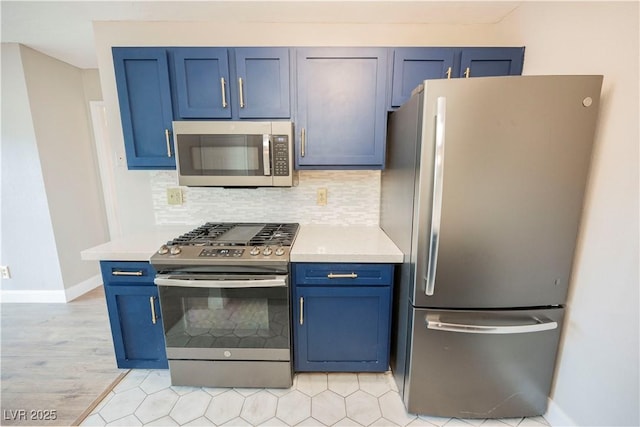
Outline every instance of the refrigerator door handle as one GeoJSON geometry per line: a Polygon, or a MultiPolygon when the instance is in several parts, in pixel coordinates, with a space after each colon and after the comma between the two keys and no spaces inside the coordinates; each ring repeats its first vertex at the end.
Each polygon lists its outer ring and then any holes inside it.
{"type": "Polygon", "coordinates": [[[427,269],[425,280],[425,295],[430,296],[434,295],[437,263],[439,244],[439,239],[441,218],[444,169],[445,130],[446,118],[446,97],[437,97],[437,106],[435,136],[433,189],[432,208],[432,217],[429,241],[429,247],[428,258],[426,263],[427,269]]]}
{"type": "Polygon", "coordinates": [[[502,326],[497,326],[479,325],[454,323],[441,321],[439,315],[435,314],[428,314],[424,317],[427,329],[442,331],[463,333],[486,334],[514,334],[538,332],[556,329],[559,323],[544,317],[540,318],[534,316],[531,320],[537,322],[533,324],[523,324],[502,326]]]}

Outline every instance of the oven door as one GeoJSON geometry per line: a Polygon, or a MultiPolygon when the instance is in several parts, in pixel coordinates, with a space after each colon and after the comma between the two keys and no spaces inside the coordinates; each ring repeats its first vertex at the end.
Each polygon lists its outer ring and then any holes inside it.
{"type": "Polygon", "coordinates": [[[287,275],[239,275],[187,274],[157,275],[155,281],[158,286],[168,358],[190,360],[241,360],[290,361],[289,291],[287,275]]]}

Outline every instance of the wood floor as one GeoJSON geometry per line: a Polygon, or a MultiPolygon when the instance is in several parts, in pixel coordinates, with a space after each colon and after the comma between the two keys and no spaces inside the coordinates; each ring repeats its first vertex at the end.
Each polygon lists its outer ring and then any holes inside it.
{"type": "Polygon", "coordinates": [[[1,347],[0,351],[1,373],[1,402],[0,425],[74,425],[95,400],[127,371],[117,368],[113,349],[103,288],[100,287],[67,304],[29,304],[1,303],[1,347]]]}

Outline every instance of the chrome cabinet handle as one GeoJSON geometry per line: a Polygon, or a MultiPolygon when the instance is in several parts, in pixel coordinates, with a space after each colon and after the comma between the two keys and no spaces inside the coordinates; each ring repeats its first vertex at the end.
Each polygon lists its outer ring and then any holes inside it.
{"type": "Polygon", "coordinates": [[[238,78],[239,94],[240,109],[245,107],[243,89],[243,80],[242,78],[238,78]]]}
{"type": "Polygon", "coordinates": [[[469,78],[470,76],[470,67],[467,67],[464,73],[465,78],[469,78]]]}
{"type": "Polygon", "coordinates": [[[446,70],[446,75],[447,79],[451,79],[452,67],[448,67],[447,72],[446,70]]]}
{"type": "Polygon", "coordinates": [[[353,272],[351,273],[331,273],[327,274],[327,278],[331,279],[342,278],[350,278],[354,279],[358,277],[359,276],[355,273],[353,272]]]}
{"type": "Polygon", "coordinates": [[[155,308],[155,298],[156,297],[152,296],[150,298],[151,315],[152,323],[156,325],[157,319],[155,308]]]}
{"type": "Polygon", "coordinates": [[[112,275],[115,276],[141,276],[143,275],[143,271],[112,271],[112,275]]]}
{"type": "Polygon", "coordinates": [[[169,129],[165,129],[165,135],[167,151],[167,155],[168,157],[172,157],[171,146],[170,137],[170,133],[169,129]]]}
{"type": "Polygon", "coordinates": [[[429,250],[427,262],[427,273],[425,279],[425,293],[428,297],[434,294],[435,282],[439,244],[439,238],[442,204],[442,198],[444,170],[445,129],[446,119],[446,97],[437,97],[437,103],[436,126],[436,134],[434,162],[434,175],[432,203],[432,214],[430,235],[429,242],[429,250]]]}
{"type": "Polygon", "coordinates": [[[299,324],[302,325],[303,325],[304,321],[304,317],[303,313],[304,307],[304,298],[302,297],[301,296],[299,300],[300,304],[300,313],[299,324]]]}
{"type": "Polygon", "coordinates": [[[452,332],[482,334],[513,334],[539,332],[556,329],[558,326],[557,322],[551,320],[546,318],[541,319],[536,317],[531,319],[537,323],[531,324],[510,325],[502,326],[479,325],[469,324],[463,324],[447,322],[442,322],[437,314],[428,314],[425,318],[427,329],[452,332]]]}
{"type": "Polygon", "coordinates": [[[305,157],[306,145],[306,133],[305,128],[302,128],[301,131],[301,157],[305,157]]]}
{"type": "Polygon", "coordinates": [[[226,86],[224,77],[221,77],[220,80],[221,86],[222,102],[222,106],[223,108],[227,108],[228,104],[227,105],[226,92],[226,86]]]}

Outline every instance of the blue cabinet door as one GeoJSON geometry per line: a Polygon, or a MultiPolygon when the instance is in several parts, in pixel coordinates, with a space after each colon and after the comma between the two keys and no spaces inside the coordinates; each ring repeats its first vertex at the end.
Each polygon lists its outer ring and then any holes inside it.
{"type": "Polygon", "coordinates": [[[106,285],[105,292],[107,300],[117,362],[119,368],[167,368],[168,366],[161,322],[157,288],[150,286],[120,286],[106,285]]]}
{"type": "Polygon", "coordinates": [[[281,118],[287,118],[291,117],[290,106],[290,65],[288,48],[234,48],[235,58],[235,80],[232,93],[237,94],[235,98],[238,113],[238,117],[242,119],[281,118]]]}
{"type": "Polygon", "coordinates": [[[343,287],[297,287],[295,292],[294,315],[294,363],[296,371],[345,371],[354,372],[363,371],[382,372],[388,369],[391,287],[363,287],[345,286],[343,287]]]}
{"type": "Polygon", "coordinates": [[[513,48],[501,47],[493,48],[464,48],[461,53],[460,68],[460,77],[478,77],[495,76],[522,75],[524,56],[524,47],[513,48]]]}
{"type": "Polygon", "coordinates": [[[409,99],[413,90],[426,79],[430,79],[451,78],[453,72],[455,49],[451,48],[427,48],[418,47],[414,48],[396,48],[393,52],[393,70],[391,104],[392,107],[398,107],[409,99]]]}
{"type": "Polygon", "coordinates": [[[117,364],[118,368],[147,368],[162,369],[168,367],[165,344],[157,286],[153,282],[155,272],[152,266],[147,262],[120,262],[102,261],[100,265],[104,284],[105,294],[117,364]]]}
{"type": "Polygon", "coordinates": [[[127,162],[129,169],[175,169],[175,161],[171,135],[173,115],[171,100],[171,93],[166,48],[113,48],[113,57],[127,162]]]}
{"type": "Polygon", "coordinates": [[[177,48],[172,50],[173,63],[175,75],[175,85],[177,101],[178,117],[183,119],[214,118],[232,118],[231,107],[230,79],[228,53],[228,48],[177,48]]]}
{"type": "Polygon", "coordinates": [[[387,50],[382,48],[309,48],[297,50],[297,72],[296,167],[307,168],[375,169],[383,167],[386,133],[386,108],[387,50]]]}

